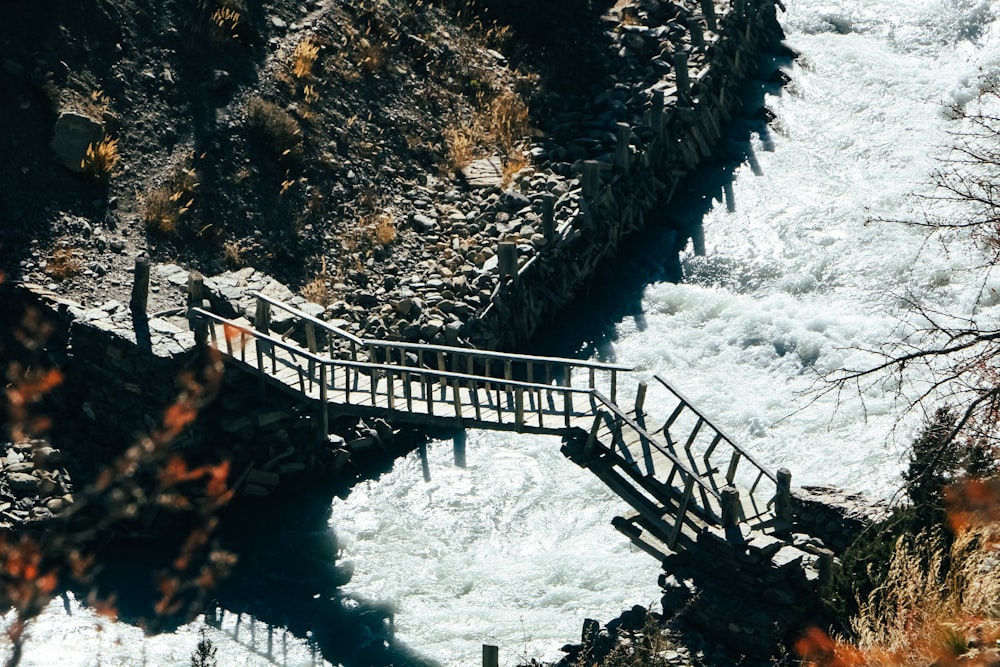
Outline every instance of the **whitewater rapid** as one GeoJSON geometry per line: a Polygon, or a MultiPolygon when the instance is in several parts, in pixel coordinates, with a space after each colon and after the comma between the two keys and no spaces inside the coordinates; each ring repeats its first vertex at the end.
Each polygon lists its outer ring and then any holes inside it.
{"type": "MultiPolygon", "coordinates": [[[[766,96],[775,120],[750,138],[761,176],[744,164],[735,171],[735,212],[718,203],[705,215],[706,257],[684,253],[684,283],[651,282],[641,292],[641,312],[612,323],[615,360],[667,378],[770,467],[789,466],[797,483],[832,483],[890,496],[920,415],[900,418],[894,387],[879,384],[859,395],[819,396],[811,391],[823,372],[871,361],[864,351],[901,334],[895,307],[907,295],[962,310],[975,296],[956,278],[964,260],[927,247],[922,230],[868,220],[919,216],[912,192],[927,192],[930,173],[949,140],[949,106],[972,100],[984,76],[1000,72],[1000,38],[995,3],[954,0],[821,1],[785,0],[789,10],[781,17],[789,45],[802,55],[786,70],[791,80],[782,93],[766,96]]],[[[416,456],[397,461],[391,471],[333,503],[329,529],[336,537],[341,565],[354,568],[350,581],[341,589],[347,606],[373,601],[395,608],[395,636],[426,663],[450,666],[479,665],[482,643],[499,644],[503,666],[524,658],[558,658],[561,644],[577,641],[583,618],[609,619],[633,604],[657,605],[657,563],[631,547],[608,523],[624,507],[605,487],[559,454],[559,439],[473,431],[467,438],[468,469],[452,466],[450,442],[430,446],[431,482],[425,482],[416,456]]],[[[69,599],[56,601],[32,628],[24,665],[185,665],[197,641],[198,623],[146,640],[134,626],[97,621],[91,612],[69,599]]],[[[253,651],[231,637],[232,625],[207,631],[217,646],[219,666],[273,664],[261,656],[263,628],[258,628],[253,651]]],[[[314,657],[303,639],[282,639],[282,664],[313,665],[314,657]]]]}

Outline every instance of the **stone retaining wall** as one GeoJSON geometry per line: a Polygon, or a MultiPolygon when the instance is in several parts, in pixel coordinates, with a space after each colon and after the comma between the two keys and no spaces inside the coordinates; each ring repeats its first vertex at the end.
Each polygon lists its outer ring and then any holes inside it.
{"type": "MultiPolygon", "coordinates": [[[[501,278],[487,307],[474,315],[467,325],[467,337],[473,345],[494,349],[516,349],[522,347],[537,329],[574,298],[602,263],[615,255],[623,238],[644,228],[654,211],[668,203],[681,177],[695,170],[722,137],[721,126],[738,109],[737,87],[755,70],[760,51],[777,45],[783,35],[776,18],[774,3],[768,0],[750,0],[743,15],[733,11],[720,20],[717,42],[704,47],[704,67],[696,74],[688,95],[654,86],[647,91],[649,109],[631,121],[607,128],[619,130],[618,143],[589,162],[579,161],[570,165],[581,181],[554,201],[554,238],[538,247],[518,246],[518,268],[515,276],[501,278]]],[[[545,191],[527,195],[536,208],[544,209],[545,191]]],[[[629,30],[628,35],[642,39],[641,34],[629,30]]],[[[622,93],[609,91],[611,99],[622,93]]],[[[686,241],[687,235],[682,233],[678,241],[686,241]]]]}

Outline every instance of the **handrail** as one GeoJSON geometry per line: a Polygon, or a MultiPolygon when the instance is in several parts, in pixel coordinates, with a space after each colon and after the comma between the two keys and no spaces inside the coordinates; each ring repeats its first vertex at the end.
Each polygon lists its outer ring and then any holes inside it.
{"type": "Polygon", "coordinates": [[[776,483],[777,479],[776,475],[770,471],[761,464],[751,455],[741,447],[721,429],[707,418],[685,397],[664,380],[659,374],[655,374],[654,378],[684,404],[690,411],[707,424],[731,447],[740,453],[742,459],[746,459],[749,463],[772,481],[776,483]]]}
{"type": "Polygon", "coordinates": [[[409,367],[319,356],[273,336],[196,307],[191,310],[216,322],[230,326],[245,334],[264,340],[290,352],[294,355],[300,356],[320,364],[373,371],[383,371],[395,373],[404,372],[418,376],[429,376],[452,379],[460,379],[506,386],[514,388],[541,390],[559,393],[590,394],[593,390],[586,388],[570,387],[559,385],[530,382],[480,375],[460,373],[420,367],[409,367]]]}
{"type": "Polygon", "coordinates": [[[288,304],[262,294],[253,290],[250,294],[274,306],[276,306],[300,318],[346,339],[351,342],[360,345],[364,345],[365,341],[359,337],[349,332],[317,318],[288,304]]]}
{"type": "Polygon", "coordinates": [[[375,339],[363,339],[330,324],[294,307],[257,292],[251,292],[252,295],[346,339],[359,345],[379,347],[397,347],[403,349],[471,355],[483,358],[539,363],[561,364],[606,371],[633,371],[635,367],[603,362],[500,352],[475,348],[432,344],[409,343],[402,341],[387,341],[375,339]]]}
{"type": "Polygon", "coordinates": [[[659,452],[665,456],[684,474],[694,479],[697,484],[702,487],[712,496],[721,501],[721,495],[713,488],[704,482],[698,474],[692,470],[673,453],[659,443],[641,426],[626,414],[599,391],[591,390],[596,399],[605,405],[622,423],[626,424],[653,445],[659,452]]]}

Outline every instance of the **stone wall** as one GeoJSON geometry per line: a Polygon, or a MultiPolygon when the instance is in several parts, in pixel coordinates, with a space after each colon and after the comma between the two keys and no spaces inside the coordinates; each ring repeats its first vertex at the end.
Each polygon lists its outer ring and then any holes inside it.
{"type": "MultiPolygon", "coordinates": [[[[474,345],[495,349],[517,349],[523,346],[537,329],[574,298],[602,263],[615,255],[623,238],[642,229],[658,207],[667,205],[681,177],[694,171],[722,137],[721,127],[738,109],[737,87],[754,72],[761,50],[777,45],[783,36],[772,1],[750,0],[743,16],[734,11],[719,20],[718,41],[704,47],[704,67],[694,74],[689,94],[667,90],[673,96],[657,97],[656,85],[647,92],[651,107],[631,123],[617,124],[620,134],[617,142],[589,161],[578,160],[569,167],[580,177],[579,185],[554,198],[554,236],[549,242],[518,246],[518,267],[515,277],[501,278],[487,307],[474,315],[467,325],[467,337],[474,345]]],[[[546,192],[531,193],[524,200],[540,209],[546,192]]],[[[622,39],[646,38],[637,31],[627,31],[622,39]]],[[[622,91],[608,91],[609,100],[623,95],[622,91]]],[[[677,240],[686,241],[686,233],[677,240]]],[[[627,100],[617,100],[624,107],[627,100]]]]}

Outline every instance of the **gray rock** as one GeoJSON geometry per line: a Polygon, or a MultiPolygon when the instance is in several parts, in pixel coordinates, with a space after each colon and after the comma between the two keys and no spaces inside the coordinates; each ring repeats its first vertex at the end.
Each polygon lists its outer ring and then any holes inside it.
{"type": "Polygon", "coordinates": [[[83,173],[82,163],[86,157],[87,148],[92,144],[100,142],[105,137],[105,130],[102,123],[90,117],[75,111],[65,111],[59,115],[55,123],[53,137],[50,145],[54,153],[57,162],[73,172],[83,173]]]}
{"type": "Polygon", "coordinates": [[[423,233],[432,232],[436,227],[438,223],[430,217],[421,213],[414,213],[411,219],[411,224],[416,231],[423,233]]]}
{"type": "Polygon", "coordinates": [[[12,492],[19,496],[35,495],[38,491],[39,485],[39,480],[31,474],[15,472],[7,475],[8,484],[12,492]]]}
{"type": "Polygon", "coordinates": [[[497,156],[476,160],[471,163],[462,170],[462,172],[469,186],[474,189],[481,189],[501,186],[503,179],[503,163],[501,158],[497,156]]]}

